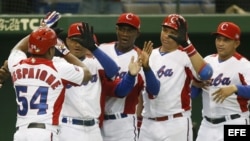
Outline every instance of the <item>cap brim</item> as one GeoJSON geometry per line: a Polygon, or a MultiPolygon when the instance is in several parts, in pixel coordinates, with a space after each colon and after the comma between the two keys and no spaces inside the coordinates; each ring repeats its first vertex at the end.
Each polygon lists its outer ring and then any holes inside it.
{"type": "Polygon", "coordinates": [[[178,29],[175,29],[175,28],[168,25],[166,25],[162,24],[163,27],[166,27],[176,30],[178,29]]]}
{"type": "Polygon", "coordinates": [[[136,29],[139,29],[133,25],[129,23],[117,23],[115,24],[119,26],[120,25],[127,25],[132,27],[136,29]]]}
{"type": "Polygon", "coordinates": [[[81,39],[81,37],[79,36],[72,36],[67,38],[71,39],[81,39]]]}
{"type": "Polygon", "coordinates": [[[216,35],[221,35],[230,39],[235,40],[235,39],[223,33],[215,32],[213,32],[212,35],[218,36],[216,35]]]}

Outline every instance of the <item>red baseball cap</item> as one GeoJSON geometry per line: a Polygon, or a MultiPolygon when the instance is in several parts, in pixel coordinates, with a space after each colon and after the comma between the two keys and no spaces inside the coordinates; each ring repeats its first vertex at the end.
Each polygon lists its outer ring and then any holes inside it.
{"type": "MultiPolygon", "coordinates": [[[[68,30],[68,38],[72,38],[70,39],[77,38],[82,38],[80,37],[81,33],[79,28],[83,27],[82,26],[82,22],[77,22],[72,24],[71,24],[68,30]]],[[[97,38],[95,34],[93,34],[93,37],[96,44],[99,44],[97,38]]]]}
{"type": "Polygon", "coordinates": [[[80,22],[75,23],[71,24],[68,30],[68,37],[71,37],[81,35],[81,33],[79,27],[82,27],[82,23],[80,22]]]}
{"type": "Polygon", "coordinates": [[[140,28],[140,20],[139,16],[136,15],[132,13],[124,13],[120,15],[117,21],[116,25],[121,24],[127,24],[139,30],[140,28]]]}
{"type": "Polygon", "coordinates": [[[166,17],[165,18],[162,23],[161,25],[164,26],[166,26],[174,29],[177,30],[178,26],[176,22],[179,20],[177,19],[183,19],[183,20],[185,23],[187,27],[187,23],[184,17],[178,14],[171,14],[166,17]]]}
{"type": "Polygon", "coordinates": [[[239,26],[232,22],[223,22],[221,23],[220,23],[218,27],[216,32],[212,33],[215,34],[219,34],[228,38],[235,40],[239,40],[240,38],[241,31],[240,30],[239,26]]]}

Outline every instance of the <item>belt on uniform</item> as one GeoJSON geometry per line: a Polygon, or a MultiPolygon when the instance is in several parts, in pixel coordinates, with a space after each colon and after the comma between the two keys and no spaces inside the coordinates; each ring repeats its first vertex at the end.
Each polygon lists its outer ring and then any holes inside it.
{"type": "MultiPolygon", "coordinates": [[[[215,124],[222,123],[220,122],[224,122],[228,119],[226,117],[218,118],[210,118],[206,116],[205,115],[205,119],[209,122],[215,124]]],[[[242,117],[238,114],[234,114],[229,116],[231,120],[232,119],[236,119],[242,117]]]]}
{"type": "MultiPolygon", "coordinates": [[[[149,118],[147,119],[158,121],[163,121],[171,119],[170,118],[170,116],[165,116],[161,117],[149,118]]],[[[179,117],[183,117],[183,114],[181,113],[175,113],[177,114],[173,114],[172,117],[175,118],[179,117]]]]}
{"type": "Polygon", "coordinates": [[[74,119],[68,120],[68,118],[64,117],[62,119],[63,124],[64,123],[68,123],[68,122],[73,124],[76,125],[78,125],[91,126],[95,125],[96,122],[95,119],[88,120],[84,120],[74,119]]]}
{"type": "Polygon", "coordinates": [[[104,115],[104,119],[106,120],[113,119],[111,120],[116,119],[128,117],[128,115],[123,113],[119,113],[121,114],[116,115],[118,114],[106,115],[104,115]]]}
{"type": "MultiPolygon", "coordinates": [[[[29,128],[37,128],[46,129],[46,125],[43,123],[31,123],[26,127],[29,128]]],[[[19,127],[16,127],[16,131],[19,130],[19,127]]]]}

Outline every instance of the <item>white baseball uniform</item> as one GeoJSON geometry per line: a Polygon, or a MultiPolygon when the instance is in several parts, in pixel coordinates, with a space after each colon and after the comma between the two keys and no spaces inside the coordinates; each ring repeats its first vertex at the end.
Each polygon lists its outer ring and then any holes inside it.
{"type": "MultiPolygon", "coordinates": [[[[137,129],[136,127],[137,121],[135,113],[136,109],[136,106],[138,102],[138,97],[141,93],[141,92],[144,87],[144,83],[142,74],[140,73],[137,77],[135,81],[135,85],[131,92],[125,97],[122,98],[111,96],[109,90],[102,93],[106,95],[105,102],[105,107],[101,107],[104,109],[104,119],[103,124],[101,128],[103,139],[105,141],[136,141],[138,136],[137,133],[137,129]]],[[[111,42],[113,43],[105,43],[100,45],[99,48],[111,57],[117,64],[120,68],[119,73],[114,80],[115,81],[120,81],[120,80],[128,71],[128,66],[130,61],[127,60],[133,56],[137,57],[137,53],[135,49],[139,48],[135,48],[128,52],[124,53],[119,53],[115,48],[116,42],[111,42]]]]}
{"type": "Polygon", "coordinates": [[[203,59],[211,65],[213,69],[213,73],[212,80],[208,89],[202,91],[202,95],[203,111],[202,109],[203,119],[201,125],[198,132],[197,141],[224,141],[224,124],[249,124],[249,112],[248,105],[249,99],[238,96],[234,94],[228,97],[221,103],[216,103],[213,99],[212,93],[216,91],[218,88],[226,86],[233,84],[238,85],[250,85],[250,74],[249,72],[250,68],[250,64],[248,60],[236,52],[232,57],[226,60],[227,61],[220,62],[217,54],[210,55],[203,59]]]}
{"type": "Polygon", "coordinates": [[[17,129],[14,135],[14,141],[40,141],[49,140],[58,141],[58,134],[59,116],[62,108],[62,104],[64,100],[65,89],[67,84],[80,85],[83,79],[84,74],[82,69],[80,67],[64,62],[53,62],[49,60],[41,58],[27,58],[26,54],[19,50],[13,50],[10,55],[8,59],[8,65],[11,75],[14,86],[16,96],[16,100],[18,108],[17,113],[17,118],[16,125],[17,129]]]}
{"type": "Polygon", "coordinates": [[[160,82],[160,91],[156,99],[151,99],[144,90],[143,97],[143,104],[144,108],[142,112],[143,119],[140,131],[139,141],[187,141],[192,141],[192,130],[191,111],[191,107],[190,88],[191,84],[192,76],[196,76],[196,73],[186,52],[177,49],[177,50],[164,54],[160,53],[160,48],[155,48],[152,52],[149,60],[149,64],[151,68],[160,82]]]}
{"type": "MultiPolygon", "coordinates": [[[[81,86],[76,86],[68,85],[66,89],[65,99],[62,110],[61,117],[61,132],[59,136],[60,141],[70,141],[74,138],[74,141],[84,141],[82,140],[91,141],[102,141],[102,138],[99,126],[98,121],[101,111],[100,105],[101,89],[102,89],[100,75],[104,75],[104,73],[100,73],[100,71],[104,71],[96,58],[92,57],[86,57],[82,62],[87,66],[92,74],[92,80],[87,83],[81,84],[81,86]]],[[[58,58],[53,58],[58,60],[58,58]]]]}

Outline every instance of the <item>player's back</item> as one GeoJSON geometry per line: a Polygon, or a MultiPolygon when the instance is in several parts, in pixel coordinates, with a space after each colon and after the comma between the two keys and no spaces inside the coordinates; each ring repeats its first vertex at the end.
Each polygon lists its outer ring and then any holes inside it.
{"type": "Polygon", "coordinates": [[[72,65],[65,62],[61,62],[53,63],[51,60],[34,58],[29,58],[22,61],[16,65],[12,67],[11,71],[14,87],[16,94],[16,98],[18,106],[17,117],[17,126],[24,125],[33,122],[39,122],[48,123],[54,125],[58,125],[59,121],[59,116],[64,98],[65,84],[70,83],[75,85],[79,85],[83,77],[83,73],[79,70],[79,74],[73,73],[76,68],[72,65]]]}

